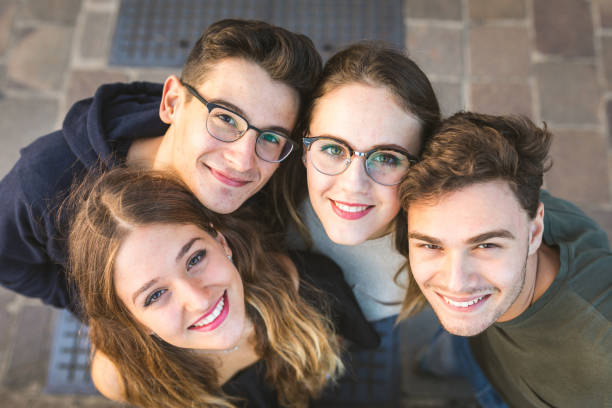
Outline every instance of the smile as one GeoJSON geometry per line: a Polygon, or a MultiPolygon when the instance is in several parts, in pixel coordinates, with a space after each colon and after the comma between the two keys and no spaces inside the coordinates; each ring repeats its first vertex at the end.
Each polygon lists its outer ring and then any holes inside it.
{"type": "Polygon", "coordinates": [[[219,181],[228,186],[233,187],[241,187],[251,182],[250,180],[236,178],[213,168],[205,165],[213,176],[219,181]]]}
{"type": "Polygon", "coordinates": [[[375,206],[373,205],[356,204],[352,204],[335,201],[330,199],[331,206],[333,211],[340,217],[344,219],[351,220],[355,220],[363,217],[369,213],[375,206]]]}
{"type": "Polygon", "coordinates": [[[469,299],[461,300],[450,299],[449,297],[439,294],[438,294],[444,301],[447,305],[456,310],[458,309],[464,311],[471,311],[478,307],[485,302],[491,295],[489,294],[483,295],[469,299]]]}
{"type": "Polygon", "coordinates": [[[227,297],[227,291],[225,291],[222,296],[213,307],[212,309],[207,312],[188,328],[189,330],[206,331],[210,331],[215,329],[224,321],[228,314],[229,310],[229,303],[227,297]]]}

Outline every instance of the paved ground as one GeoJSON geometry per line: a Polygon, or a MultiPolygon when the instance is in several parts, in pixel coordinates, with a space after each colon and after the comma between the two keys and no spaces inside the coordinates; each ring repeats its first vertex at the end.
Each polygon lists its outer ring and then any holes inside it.
{"type": "MultiPolygon", "coordinates": [[[[575,201],[612,234],[610,122],[612,112],[612,0],[404,0],[408,51],[430,77],[438,93],[445,115],[463,108],[491,113],[524,113],[538,122],[545,121],[556,136],[551,150],[555,164],[545,178],[546,186],[553,194],[575,201]]],[[[110,43],[119,4],[119,0],[0,0],[0,176],[6,173],[18,156],[18,149],[40,135],[58,127],[72,101],[91,95],[99,83],[140,79],[161,81],[173,70],[112,67],[107,65],[110,43]]],[[[56,312],[34,300],[26,299],[0,288],[0,405],[9,407],[110,407],[114,405],[94,396],[56,396],[41,394],[45,379],[52,329],[56,312]]],[[[469,406],[462,397],[463,387],[454,383],[443,383],[433,392],[430,383],[415,379],[404,383],[405,407],[469,406]]],[[[431,319],[424,316],[403,331],[407,341],[423,335],[431,325],[431,319]]],[[[410,370],[410,362],[405,360],[406,372],[410,370]]]]}

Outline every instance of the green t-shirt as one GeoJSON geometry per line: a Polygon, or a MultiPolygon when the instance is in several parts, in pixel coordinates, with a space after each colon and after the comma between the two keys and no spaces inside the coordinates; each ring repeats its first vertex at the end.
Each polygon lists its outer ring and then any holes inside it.
{"type": "Polygon", "coordinates": [[[543,295],[521,315],[511,321],[495,324],[480,334],[470,339],[470,346],[477,361],[494,387],[511,407],[612,407],[612,254],[606,234],[574,205],[542,191],[541,199],[545,206],[544,241],[551,246],[559,246],[561,266],[553,283],[543,295]]]}

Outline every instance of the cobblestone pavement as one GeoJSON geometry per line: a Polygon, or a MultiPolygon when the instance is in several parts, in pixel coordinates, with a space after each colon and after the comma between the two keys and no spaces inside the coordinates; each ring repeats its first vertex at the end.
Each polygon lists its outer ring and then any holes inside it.
{"type": "MultiPolygon", "coordinates": [[[[577,203],[612,235],[610,123],[612,111],[612,0],[404,0],[407,50],[429,76],[434,84],[446,115],[464,109],[493,113],[523,113],[540,123],[544,120],[555,135],[552,147],[553,166],[545,178],[545,185],[554,194],[577,203]]],[[[99,83],[140,80],[162,81],[173,69],[112,67],[107,64],[111,40],[119,5],[119,0],[0,0],[0,177],[7,172],[18,157],[18,150],[38,136],[58,127],[68,107],[76,100],[92,95],[99,83]]],[[[0,405],[7,407],[108,407],[117,406],[97,396],[43,395],[51,337],[56,311],[35,300],[27,299],[0,288],[0,405]]],[[[432,391],[409,374],[404,382],[405,407],[471,406],[470,401],[461,400],[462,386],[445,383],[432,391]]],[[[431,324],[431,316],[423,315],[403,331],[407,339],[431,324]]],[[[405,372],[410,373],[411,361],[405,359],[405,372]]]]}

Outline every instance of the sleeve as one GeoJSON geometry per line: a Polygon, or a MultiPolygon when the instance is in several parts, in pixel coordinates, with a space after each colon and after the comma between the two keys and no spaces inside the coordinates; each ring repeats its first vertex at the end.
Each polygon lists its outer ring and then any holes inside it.
{"type": "Polygon", "coordinates": [[[64,269],[57,248],[57,244],[52,242],[48,237],[53,237],[57,234],[54,227],[55,223],[53,218],[46,209],[47,202],[33,203],[26,199],[19,176],[18,164],[0,182],[0,284],[25,296],[39,298],[46,304],[62,308],[68,307],[71,303],[64,269]]]}
{"type": "Polygon", "coordinates": [[[345,281],[340,267],[326,256],[310,252],[298,251],[291,251],[290,255],[298,270],[301,279],[314,287],[319,291],[308,290],[307,285],[300,285],[300,294],[309,302],[325,312],[329,312],[338,334],[361,348],[377,348],[380,343],[380,337],[372,325],[367,321],[360,308],[349,285],[345,281]]]}
{"type": "Polygon", "coordinates": [[[264,380],[265,376],[265,363],[261,360],[253,365],[248,367],[234,375],[229,381],[224,384],[222,388],[225,393],[230,396],[239,399],[232,402],[238,407],[243,408],[280,408],[278,401],[278,396],[275,390],[267,385],[264,380]]]}

